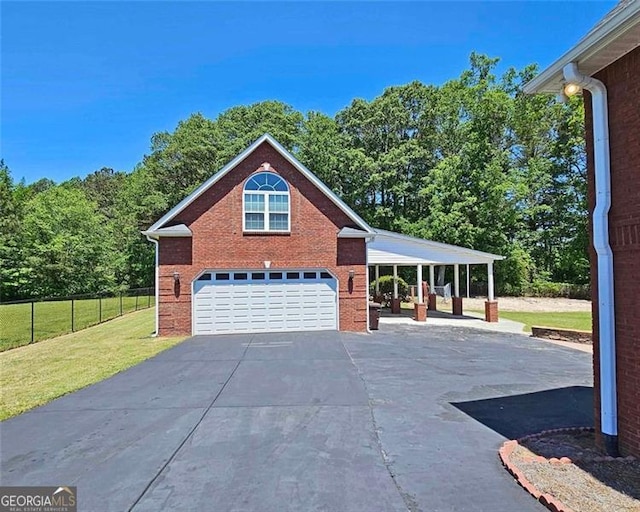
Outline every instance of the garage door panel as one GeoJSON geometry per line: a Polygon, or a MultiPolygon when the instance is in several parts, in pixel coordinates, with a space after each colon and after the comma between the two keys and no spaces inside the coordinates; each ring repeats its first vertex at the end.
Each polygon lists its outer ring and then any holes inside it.
{"type": "Polygon", "coordinates": [[[193,310],[195,334],[208,334],[242,332],[272,332],[329,329],[337,329],[337,283],[335,279],[321,278],[321,271],[293,270],[282,271],[282,279],[266,279],[270,272],[246,270],[233,273],[223,271],[218,274],[231,275],[230,279],[216,279],[216,272],[212,270],[210,279],[196,281],[194,285],[193,310]],[[248,279],[234,281],[234,274],[246,274],[248,279]],[[252,272],[265,277],[254,282],[251,278],[252,272]],[[305,271],[308,278],[304,279],[305,271]]]}

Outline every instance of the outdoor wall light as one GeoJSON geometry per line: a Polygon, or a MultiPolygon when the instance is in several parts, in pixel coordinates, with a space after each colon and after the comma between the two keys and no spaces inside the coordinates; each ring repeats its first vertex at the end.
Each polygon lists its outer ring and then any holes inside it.
{"type": "Polygon", "coordinates": [[[564,87],[564,94],[568,97],[570,97],[577,94],[581,91],[582,88],[577,84],[573,83],[567,83],[564,87]]]}
{"type": "Polygon", "coordinates": [[[354,279],[355,275],[355,270],[351,269],[348,274],[350,282],[351,281],[354,279]]]}
{"type": "Polygon", "coordinates": [[[179,283],[180,279],[180,274],[178,272],[174,272],[173,275],[174,283],[179,283]]]}

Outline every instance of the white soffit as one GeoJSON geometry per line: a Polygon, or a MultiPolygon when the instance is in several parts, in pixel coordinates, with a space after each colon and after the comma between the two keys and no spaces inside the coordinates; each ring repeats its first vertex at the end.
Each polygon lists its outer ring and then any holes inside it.
{"type": "Polygon", "coordinates": [[[338,233],[337,238],[360,238],[371,239],[376,235],[374,233],[366,232],[362,230],[349,227],[343,227],[338,233]]]}
{"type": "Polygon", "coordinates": [[[153,238],[168,237],[192,237],[192,232],[186,225],[182,224],[161,228],[155,230],[151,230],[143,231],[142,234],[149,237],[153,238]]]}
{"type": "Polygon", "coordinates": [[[562,91],[565,82],[562,71],[565,65],[571,62],[577,62],[581,74],[592,75],[614,62],[640,45],[640,0],[623,0],[611,11],[588,33],[572,48],[561,57],[524,86],[524,92],[528,94],[541,93],[557,93],[562,91]]]}

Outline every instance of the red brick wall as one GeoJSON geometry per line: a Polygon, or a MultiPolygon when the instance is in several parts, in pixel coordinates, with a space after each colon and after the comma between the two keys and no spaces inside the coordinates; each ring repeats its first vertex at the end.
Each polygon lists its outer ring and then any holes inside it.
{"type": "MultiPolygon", "coordinates": [[[[617,362],[618,376],[617,381],[620,449],[622,453],[640,456],[640,192],[640,80],[640,48],[637,48],[600,72],[596,75],[608,88],[609,109],[612,205],[609,216],[609,235],[614,256],[617,362]]],[[[595,253],[591,248],[591,262],[594,323],[594,357],[596,408],[596,425],[599,426],[599,382],[597,272],[595,253]]],[[[589,198],[590,212],[594,205],[594,183],[593,144],[590,99],[586,93],[585,104],[586,110],[589,198]]]]}
{"type": "Polygon", "coordinates": [[[339,279],[339,330],[366,331],[367,288],[366,283],[366,245],[363,239],[337,239],[337,233],[343,227],[354,223],[349,218],[272,147],[266,141],[242,162],[171,221],[176,224],[184,223],[193,231],[193,238],[162,238],[159,244],[160,280],[160,302],[159,311],[160,335],[191,334],[191,283],[203,269],[264,269],[264,261],[271,261],[271,269],[298,268],[326,268],[339,279]],[[242,192],[245,180],[266,162],[286,180],[290,186],[291,232],[287,234],[243,234],[242,192]],[[353,287],[349,289],[348,273],[352,268],[355,272],[353,287]],[[180,273],[180,287],[174,287],[173,272],[180,273]]]}

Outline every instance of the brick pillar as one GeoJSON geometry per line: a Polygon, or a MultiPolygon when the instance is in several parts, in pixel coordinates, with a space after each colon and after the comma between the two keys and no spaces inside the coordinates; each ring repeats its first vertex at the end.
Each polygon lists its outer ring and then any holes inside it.
{"type": "Polygon", "coordinates": [[[499,318],[498,311],[498,301],[485,301],[485,321],[490,322],[498,322],[499,318]]]}
{"type": "Polygon", "coordinates": [[[414,314],[413,319],[416,321],[421,322],[425,322],[427,318],[427,308],[426,304],[422,303],[417,303],[415,304],[414,305],[414,314]]]}
{"type": "Polygon", "coordinates": [[[398,297],[397,299],[392,299],[391,302],[391,313],[394,314],[400,314],[401,310],[401,301],[398,297]]]}
{"type": "MultiPolygon", "coordinates": [[[[453,297],[452,300],[452,309],[453,315],[461,316],[463,313],[463,301],[462,297],[453,297]]],[[[496,308],[496,312],[497,314],[497,310],[496,308]]]]}
{"type": "Polygon", "coordinates": [[[437,310],[437,296],[435,293],[431,293],[429,294],[428,295],[428,309],[433,311],[437,310]]]}

